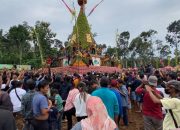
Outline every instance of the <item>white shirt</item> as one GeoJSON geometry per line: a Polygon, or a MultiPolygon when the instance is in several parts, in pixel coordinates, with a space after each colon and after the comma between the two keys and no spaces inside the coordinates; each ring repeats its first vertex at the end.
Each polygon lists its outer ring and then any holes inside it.
{"type": "Polygon", "coordinates": [[[17,95],[16,95],[15,90],[16,89],[11,90],[10,94],[9,94],[11,99],[12,105],[13,103],[13,112],[17,112],[21,111],[21,102],[18,98],[17,96],[18,95],[21,100],[23,95],[24,96],[26,93],[26,91],[20,88],[16,88],[17,94],[17,95]]]}
{"type": "MultiPolygon", "coordinates": [[[[80,93],[78,94],[77,94],[73,103],[75,107],[76,111],[76,117],[78,117],[87,116],[86,107],[86,102],[85,103],[82,97],[80,97],[80,93]]],[[[86,94],[86,95],[86,100],[87,102],[87,99],[92,95],[86,94]]]]}
{"type": "Polygon", "coordinates": [[[2,84],[1,86],[1,90],[6,88],[6,84],[2,84]]]}
{"type": "MultiPolygon", "coordinates": [[[[161,88],[155,88],[162,93],[164,97],[164,98],[168,98],[170,96],[165,93],[165,89],[163,87],[161,88]]],[[[162,109],[163,114],[166,114],[165,108],[163,106],[162,109]]]]}

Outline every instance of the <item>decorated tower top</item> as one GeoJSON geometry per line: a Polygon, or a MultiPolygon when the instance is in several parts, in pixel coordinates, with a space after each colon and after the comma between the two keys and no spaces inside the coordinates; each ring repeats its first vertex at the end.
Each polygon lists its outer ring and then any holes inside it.
{"type": "Polygon", "coordinates": [[[80,5],[81,7],[85,5],[86,3],[87,5],[87,0],[78,0],[79,7],[80,5]]]}
{"type": "Polygon", "coordinates": [[[87,4],[87,0],[79,0],[77,1],[79,5],[81,8],[78,16],[74,27],[73,30],[72,35],[70,39],[70,46],[73,47],[77,47],[82,49],[83,50],[89,50],[94,47],[96,46],[95,43],[95,41],[92,35],[90,26],[89,26],[87,18],[85,14],[85,4],[87,4]]]}

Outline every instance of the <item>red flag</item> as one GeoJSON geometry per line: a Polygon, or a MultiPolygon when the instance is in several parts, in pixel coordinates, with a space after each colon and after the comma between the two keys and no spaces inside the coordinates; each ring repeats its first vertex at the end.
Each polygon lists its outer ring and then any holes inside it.
{"type": "Polygon", "coordinates": [[[89,17],[94,11],[104,0],[102,0],[96,5],[95,6],[90,12],[88,15],[89,17]]]}

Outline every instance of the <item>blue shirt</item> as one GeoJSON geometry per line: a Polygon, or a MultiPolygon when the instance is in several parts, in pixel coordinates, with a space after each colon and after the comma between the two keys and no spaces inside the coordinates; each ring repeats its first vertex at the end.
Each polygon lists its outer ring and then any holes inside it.
{"type": "Polygon", "coordinates": [[[99,88],[99,89],[94,91],[92,94],[92,96],[96,96],[100,98],[101,98],[101,99],[106,107],[107,111],[108,111],[108,115],[114,120],[114,116],[117,115],[119,115],[119,110],[118,101],[115,94],[108,88],[102,87],[103,88],[99,88]]]}
{"type": "Polygon", "coordinates": [[[124,85],[120,87],[120,89],[125,95],[126,96],[122,95],[121,94],[122,104],[123,107],[128,107],[128,91],[125,85],[124,85]]]}
{"type": "Polygon", "coordinates": [[[119,115],[122,116],[123,116],[122,107],[122,101],[120,92],[119,92],[115,89],[111,88],[110,90],[116,95],[118,101],[119,111],[119,115]]]}
{"type": "Polygon", "coordinates": [[[48,101],[46,97],[42,94],[40,93],[38,93],[34,96],[33,100],[32,104],[33,102],[33,113],[35,117],[36,117],[42,114],[41,111],[43,109],[48,109],[48,101]]]}

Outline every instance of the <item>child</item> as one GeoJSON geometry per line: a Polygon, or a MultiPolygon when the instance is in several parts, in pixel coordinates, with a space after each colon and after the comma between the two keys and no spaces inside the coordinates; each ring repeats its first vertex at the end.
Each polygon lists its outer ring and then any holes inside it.
{"type": "Polygon", "coordinates": [[[49,116],[48,120],[49,124],[49,130],[58,130],[58,121],[59,115],[58,110],[55,105],[55,100],[52,96],[50,99],[52,103],[52,106],[49,112],[49,116]]]}
{"type": "Polygon", "coordinates": [[[57,107],[59,115],[58,122],[57,120],[58,124],[57,122],[58,126],[58,130],[61,130],[61,122],[63,114],[63,101],[60,95],[59,94],[57,89],[53,89],[52,91],[51,89],[51,94],[54,98],[55,100],[55,106],[57,107]]]}

